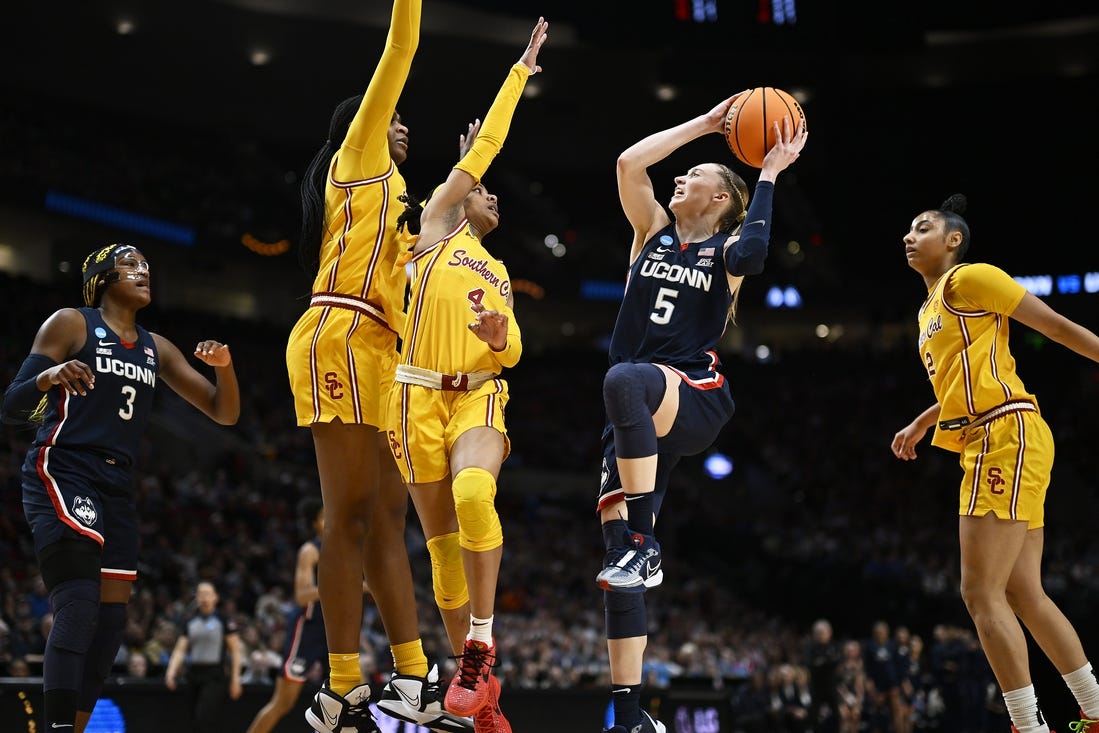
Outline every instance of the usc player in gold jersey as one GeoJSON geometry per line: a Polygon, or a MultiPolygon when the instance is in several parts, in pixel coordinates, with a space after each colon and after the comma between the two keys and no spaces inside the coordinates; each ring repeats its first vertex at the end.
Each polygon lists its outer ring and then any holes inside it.
{"type": "Polygon", "coordinates": [[[958,453],[964,474],[960,490],[959,523],[962,596],[1003,695],[1014,730],[1020,733],[1048,733],[1030,675],[1026,641],[1020,620],[1061,675],[1080,706],[1081,720],[1070,724],[1071,731],[1099,731],[1099,685],[1074,627],[1042,588],[1041,568],[1044,538],[1044,504],[1054,456],[1054,441],[1033,394],[1026,390],[1009,349],[1008,326],[1010,318],[1099,363],[1099,336],[1056,312],[1002,270],[987,263],[962,263],[969,246],[971,233],[964,217],[966,198],[956,193],[939,208],[919,213],[903,240],[909,266],[923,277],[929,294],[919,311],[919,351],[937,402],[896,434],[891,444],[894,454],[905,461],[916,458],[915,445],[934,427],[933,445],[958,453]]]}
{"type": "Polygon", "coordinates": [[[510,733],[511,728],[499,709],[500,684],[491,671],[497,654],[492,628],[496,587],[503,548],[503,532],[494,504],[499,469],[510,451],[503,417],[509,391],[499,372],[516,364],[521,354],[521,335],[514,317],[509,275],[504,265],[485,250],[481,240],[499,225],[498,202],[480,180],[502,145],[528,77],[538,72],[537,55],[547,37],[548,24],[540,17],[520,61],[512,66],[470,149],[425,204],[410,264],[410,294],[390,410],[391,450],[410,490],[431,554],[434,593],[460,666],[446,693],[446,707],[452,714],[473,716],[476,733],[510,733]]]}
{"type": "Polygon", "coordinates": [[[305,714],[315,731],[377,731],[369,706],[372,689],[362,681],[359,651],[365,577],[386,629],[396,672],[378,704],[389,715],[440,731],[458,733],[472,729],[472,721],[446,714],[436,668],[429,668],[419,634],[413,582],[404,536],[409,497],[391,457],[384,434],[386,402],[396,364],[396,343],[403,324],[404,273],[398,260],[400,246],[396,224],[407,189],[397,166],[407,158],[408,130],[395,110],[419,42],[422,0],[394,0],[385,48],[364,94],[344,100],[333,112],[327,141],[311,161],[302,184],[303,225],[301,243],[304,263],[315,275],[309,305],[290,333],[285,357],[299,425],[311,427],[326,518],[317,578],[329,653],[330,676],[305,714]]]}

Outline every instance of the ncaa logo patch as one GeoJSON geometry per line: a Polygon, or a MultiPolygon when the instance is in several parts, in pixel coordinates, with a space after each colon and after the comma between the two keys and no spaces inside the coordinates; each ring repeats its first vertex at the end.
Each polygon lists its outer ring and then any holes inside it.
{"type": "Polygon", "coordinates": [[[97,518],[97,513],[93,503],[90,498],[78,496],[74,498],[72,513],[86,525],[91,526],[94,524],[97,518]]]}
{"type": "Polygon", "coordinates": [[[106,330],[102,327],[95,327],[94,334],[99,338],[104,338],[107,334],[106,330]]]}

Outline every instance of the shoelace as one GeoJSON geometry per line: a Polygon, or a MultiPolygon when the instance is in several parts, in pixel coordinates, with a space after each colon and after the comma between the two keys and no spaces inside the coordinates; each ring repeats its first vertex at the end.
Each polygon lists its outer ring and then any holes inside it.
{"type": "Polygon", "coordinates": [[[1099,720],[1083,718],[1079,721],[1069,723],[1069,730],[1075,733],[1086,733],[1091,730],[1093,725],[1097,729],[1099,729],[1099,720]]]}
{"type": "Polygon", "coordinates": [[[628,574],[640,576],[642,568],[651,556],[651,549],[642,551],[638,545],[637,551],[633,558],[623,567],[623,571],[628,574]]]}
{"type": "Polygon", "coordinates": [[[494,665],[486,659],[491,656],[491,649],[482,648],[474,644],[460,655],[452,657],[459,662],[459,670],[460,674],[459,683],[464,688],[473,690],[481,673],[481,668],[487,664],[490,668],[494,665]]]}

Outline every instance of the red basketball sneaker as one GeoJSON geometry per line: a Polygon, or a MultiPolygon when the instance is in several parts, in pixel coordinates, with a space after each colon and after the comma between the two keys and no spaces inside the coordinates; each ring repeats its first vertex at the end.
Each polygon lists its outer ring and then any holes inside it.
{"type": "Polygon", "coordinates": [[[497,677],[490,676],[490,693],[487,701],[473,716],[475,733],[512,733],[512,729],[509,723],[502,713],[499,702],[501,687],[497,677]]]}
{"type": "Polygon", "coordinates": [[[488,702],[491,691],[490,681],[492,668],[495,664],[496,656],[496,648],[494,642],[490,645],[475,640],[467,639],[464,644],[463,653],[457,657],[459,668],[449,686],[445,698],[445,709],[452,714],[463,717],[473,716],[478,710],[488,702]]]}

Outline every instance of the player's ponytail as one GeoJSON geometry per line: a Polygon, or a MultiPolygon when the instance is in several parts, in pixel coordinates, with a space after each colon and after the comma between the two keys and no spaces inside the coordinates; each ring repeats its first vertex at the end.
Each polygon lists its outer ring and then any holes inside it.
{"type": "Polygon", "coordinates": [[[310,162],[303,177],[301,185],[302,220],[299,247],[299,262],[304,269],[312,275],[318,269],[322,234],[324,229],[325,201],[325,189],[332,158],[341,146],[356,112],[361,104],[364,95],[358,95],[344,100],[336,107],[331,117],[328,138],[310,162]]]}

